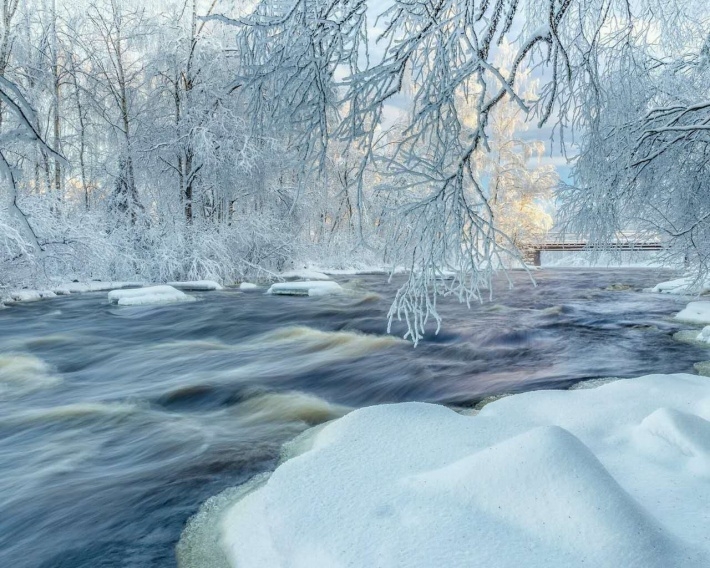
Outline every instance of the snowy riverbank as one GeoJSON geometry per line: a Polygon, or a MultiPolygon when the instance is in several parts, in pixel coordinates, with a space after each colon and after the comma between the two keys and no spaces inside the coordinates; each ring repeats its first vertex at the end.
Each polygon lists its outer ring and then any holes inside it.
{"type": "Polygon", "coordinates": [[[507,397],[487,405],[477,416],[464,416],[440,406],[416,403],[375,406],[352,412],[295,444],[303,452],[280,465],[267,481],[227,506],[219,497],[207,503],[183,536],[181,567],[196,567],[211,554],[238,568],[294,566],[421,566],[572,567],[577,566],[647,568],[710,566],[710,520],[705,509],[710,497],[710,380],[692,375],[654,375],[606,384],[589,390],[531,392],[507,397]],[[195,535],[208,535],[218,549],[195,543],[195,535]],[[206,526],[220,533],[209,535],[206,526]]]}

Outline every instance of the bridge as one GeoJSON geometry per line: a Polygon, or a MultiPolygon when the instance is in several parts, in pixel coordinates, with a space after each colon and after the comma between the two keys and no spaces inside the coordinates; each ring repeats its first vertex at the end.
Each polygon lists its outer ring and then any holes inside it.
{"type": "Polygon", "coordinates": [[[650,239],[645,236],[632,233],[620,233],[615,241],[601,243],[597,242],[590,242],[584,238],[577,235],[566,235],[562,233],[548,233],[542,241],[529,244],[521,248],[526,263],[536,266],[541,266],[541,251],[548,251],[659,251],[664,249],[664,244],[656,239],[650,239]]]}

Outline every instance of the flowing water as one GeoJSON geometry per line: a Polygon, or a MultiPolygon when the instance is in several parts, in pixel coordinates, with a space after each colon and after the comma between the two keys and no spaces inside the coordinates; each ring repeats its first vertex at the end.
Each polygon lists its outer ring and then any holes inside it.
{"type": "Polygon", "coordinates": [[[312,425],[341,416],[352,408],[381,403],[416,400],[466,408],[492,395],[544,388],[566,388],[582,380],[607,376],[629,377],[654,372],[693,372],[693,363],[709,358],[706,349],[673,341],[672,334],[685,327],[669,319],[688,299],[646,294],[639,290],[669,276],[654,270],[579,270],[546,270],[536,274],[536,288],[523,273],[514,273],[515,287],[509,291],[502,281],[492,302],[466,308],[451,300],[440,303],[444,326],[439,336],[430,336],[417,347],[385,334],[386,315],[395,287],[382,276],[340,277],[355,292],[352,296],[323,298],[277,297],[233,290],[200,294],[198,303],[154,307],[119,308],[108,304],[105,293],[77,295],[0,310],[0,566],[18,568],[175,567],[174,547],[188,518],[211,496],[275,465],[281,445],[312,425]]]}

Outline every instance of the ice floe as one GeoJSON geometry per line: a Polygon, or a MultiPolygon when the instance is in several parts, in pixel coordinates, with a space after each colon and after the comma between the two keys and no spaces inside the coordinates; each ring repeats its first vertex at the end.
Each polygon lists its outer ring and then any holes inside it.
{"type": "Polygon", "coordinates": [[[293,282],[275,283],[268,289],[267,293],[275,295],[321,296],[342,293],[344,290],[339,284],[333,281],[297,281],[293,282]]]}
{"type": "MultiPolygon", "coordinates": [[[[705,377],[678,374],[616,381],[593,389],[570,391],[538,391],[510,396],[486,405],[477,416],[463,416],[441,406],[419,403],[374,406],[358,410],[315,431],[310,444],[300,444],[304,452],[281,464],[266,482],[261,481],[246,494],[239,492],[231,502],[203,508],[198,525],[208,527],[213,554],[240,568],[321,566],[380,567],[408,566],[569,568],[574,567],[697,568],[710,565],[710,517],[706,514],[710,496],[710,383],[705,377]]],[[[192,522],[182,541],[191,542],[199,533],[192,522]]]]}
{"type": "Polygon", "coordinates": [[[143,288],[120,290],[114,290],[108,293],[108,298],[109,302],[121,306],[132,306],[158,304],[190,302],[196,299],[171,286],[163,285],[143,288]]]}
{"type": "Polygon", "coordinates": [[[710,325],[710,301],[699,301],[697,302],[691,302],[680,312],[676,314],[675,319],[686,322],[706,325],[710,325]]]}
{"type": "Polygon", "coordinates": [[[247,282],[242,282],[239,286],[240,291],[241,290],[254,290],[259,288],[259,286],[253,283],[247,282]]]}

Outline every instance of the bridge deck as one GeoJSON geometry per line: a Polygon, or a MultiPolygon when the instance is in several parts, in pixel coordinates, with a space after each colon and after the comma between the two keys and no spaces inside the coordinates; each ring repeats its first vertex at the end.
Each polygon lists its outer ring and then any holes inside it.
{"type": "Polygon", "coordinates": [[[568,242],[554,241],[532,244],[524,250],[524,256],[536,266],[540,266],[541,262],[541,257],[540,252],[545,251],[611,251],[662,251],[664,247],[662,243],[655,241],[629,241],[621,241],[605,243],[590,243],[582,241],[572,241],[568,242]]]}

